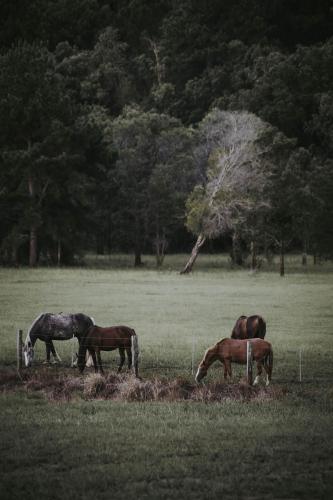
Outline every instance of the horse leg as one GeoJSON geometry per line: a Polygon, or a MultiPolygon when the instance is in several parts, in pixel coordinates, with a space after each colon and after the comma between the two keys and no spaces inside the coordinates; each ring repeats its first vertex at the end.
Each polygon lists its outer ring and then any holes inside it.
{"type": "Polygon", "coordinates": [[[51,342],[49,341],[45,341],[46,353],[46,359],[44,363],[47,364],[45,363],[50,363],[51,344],[51,342]]]}
{"type": "Polygon", "coordinates": [[[104,372],[103,370],[101,357],[100,350],[99,348],[96,348],[96,352],[98,368],[98,371],[103,374],[104,372]]]}
{"type": "Polygon", "coordinates": [[[94,365],[93,358],[92,354],[88,351],[87,350],[85,361],[85,365],[86,367],[90,367],[94,365]]]}
{"type": "Polygon", "coordinates": [[[125,352],[124,348],[119,348],[120,360],[120,362],[118,368],[118,373],[120,372],[124,364],[125,360],[125,352]]]}
{"type": "Polygon", "coordinates": [[[52,340],[50,340],[50,347],[54,360],[54,362],[61,362],[61,358],[59,357],[58,353],[57,353],[52,340]]]}
{"type": "MultiPolygon", "coordinates": [[[[98,368],[97,363],[95,350],[92,348],[88,348],[89,354],[91,357],[93,361],[94,369],[96,373],[98,372],[98,368]]],[[[84,362],[85,364],[85,361],[84,362]]]]}
{"type": "Polygon", "coordinates": [[[128,369],[130,370],[132,367],[132,352],[131,348],[127,348],[126,350],[128,362],[128,369]]]}
{"type": "Polygon", "coordinates": [[[257,374],[253,383],[253,385],[257,385],[259,383],[260,377],[262,373],[262,366],[263,366],[260,360],[259,362],[258,360],[257,365],[257,374]]]}
{"type": "Polygon", "coordinates": [[[225,358],[223,362],[224,366],[224,379],[226,380],[229,373],[230,378],[232,374],[231,369],[231,364],[229,360],[226,359],[225,358]]]}

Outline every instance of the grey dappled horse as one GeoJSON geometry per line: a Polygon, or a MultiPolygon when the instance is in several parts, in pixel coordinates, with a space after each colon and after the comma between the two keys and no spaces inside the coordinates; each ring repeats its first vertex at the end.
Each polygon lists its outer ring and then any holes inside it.
{"type": "Polygon", "coordinates": [[[38,339],[44,341],[46,346],[46,362],[50,361],[51,352],[55,361],[61,361],[53,345],[53,340],[67,340],[76,337],[80,345],[81,339],[89,328],[94,325],[94,319],[82,313],[72,314],[61,314],[43,313],[35,319],[30,328],[27,335],[24,346],[24,351],[25,365],[30,366],[34,357],[34,345],[38,339]]]}

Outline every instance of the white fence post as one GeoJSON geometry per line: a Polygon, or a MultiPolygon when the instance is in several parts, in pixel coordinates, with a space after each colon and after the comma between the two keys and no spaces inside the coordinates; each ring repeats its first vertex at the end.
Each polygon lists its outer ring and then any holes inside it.
{"type": "Polygon", "coordinates": [[[21,329],[17,331],[17,370],[21,370],[23,365],[23,332],[21,329]]]}
{"type": "Polygon", "coordinates": [[[247,381],[249,385],[252,385],[253,379],[253,375],[252,356],[252,346],[250,341],[247,341],[247,358],[246,375],[247,381]]]}
{"type": "Polygon", "coordinates": [[[193,335],[192,337],[192,351],[191,368],[191,372],[193,376],[194,374],[194,366],[195,350],[195,339],[193,335]]]}

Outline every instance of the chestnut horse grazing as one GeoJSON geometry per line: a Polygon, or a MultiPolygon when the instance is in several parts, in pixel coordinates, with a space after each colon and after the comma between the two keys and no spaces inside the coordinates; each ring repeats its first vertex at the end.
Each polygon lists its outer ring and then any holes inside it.
{"type": "Polygon", "coordinates": [[[264,320],[261,316],[257,315],[247,317],[245,316],[240,316],[237,321],[232,331],[231,338],[236,339],[244,339],[259,338],[264,339],[266,332],[266,324],[264,320]]]}
{"type": "Polygon", "coordinates": [[[80,371],[83,372],[85,366],[86,352],[88,350],[92,357],[94,365],[95,371],[99,371],[103,373],[100,351],[110,351],[119,349],[120,357],[120,363],[117,371],[120,372],[125,361],[125,352],[126,350],[128,361],[128,368],[131,368],[133,364],[135,374],[138,378],[138,357],[139,353],[138,340],[137,336],[134,330],[126,326],[116,326],[103,328],[98,326],[91,326],[81,341],[78,359],[78,366],[80,371]]]}
{"type": "MultiPolygon", "coordinates": [[[[198,383],[206,376],[208,369],[212,363],[218,360],[224,365],[224,377],[226,380],[228,373],[231,378],[231,363],[246,364],[247,362],[247,344],[248,340],[236,340],[227,338],[220,341],[210,348],[206,350],[204,357],[199,365],[195,380],[198,383]]],[[[267,374],[266,385],[269,385],[271,379],[273,364],[273,351],[270,343],[262,339],[256,338],[251,340],[252,352],[253,359],[257,362],[257,375],[254,382],[254,385],[259,382],[259,378],[262,372],[262,368],[263,366],[267,374]]]]}

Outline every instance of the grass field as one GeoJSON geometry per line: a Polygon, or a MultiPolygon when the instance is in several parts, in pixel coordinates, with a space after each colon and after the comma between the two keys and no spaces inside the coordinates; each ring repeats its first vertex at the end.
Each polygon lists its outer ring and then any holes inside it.
{"type": "MultiPolygon", "coordinates": [[[[222,402],[166,401],[135,402],[98,398],[88,399],[79,391],[69,400],[49,400],[43,390],[31,390],[18,379],[15,390],[3,384],[0,397],[1,421],[1,498],[141,499],[193,498],[198,499],[233,498],[264,499],[329,498],[333,492],[333,352],[332,337],[333,270],[330,264],[302,269],[295,257],[290,258],[286,276],[282,279],[271,268],[255,274],[242,270],[231,270],[225,257],[202,257],[195,273],[189,277],[178,275],[185,256],[169,258],[163,271],[155,271],[152,260],[147,257],[145,269],[134,270],[125,256],[101,259],[91,258],[89,268],[65,269],[0,269],[0,360],[2,374],[14,372],[16,354],[15,335],[18,327],[26,331],[33,319],[43,311],[84,312],[92,316],[98,325],[126,324],[136,329],[139,336],[141,351],[140,371],[144,381],[159,378],[169,381],[180,379],[192,383],[192,356],[196,367],[208,346],[229,335],[237,316],[261,313],[267,321],[267,337],[274,349],[273,385],[280,397],[260,397],[249,399],[225,398],[222,402]],[[299,382],[299,352],[302,348],[302,383],[299,382]]],[[[63,367],[35,367],[42,373],[57,373],[59,377],[78,374],[69,366],[73,344],[69,341],[56,344],[63,361],[63,367]]],[[[102,353],[105,368],[110,374],[117,366],[117,353],[102,353]]],[[[207,374],[206,387],[221,381],[223,371],[217,365],[207,374]]],[[[233,385],[238,387],[244,372],[244,367],[234,367],[233,385]]],[[[36,357],[40,362],[45,358],[44,346],[36,343],[36,357]]],[[[88,371],[81,379],[87,381],[88,371]]]]}

